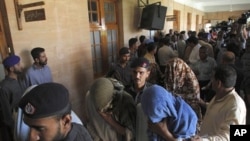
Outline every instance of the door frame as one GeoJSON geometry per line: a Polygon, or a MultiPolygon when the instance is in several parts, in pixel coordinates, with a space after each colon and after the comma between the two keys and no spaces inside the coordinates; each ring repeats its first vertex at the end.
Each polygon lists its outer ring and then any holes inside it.
{"type": "Polygon", "coordinates": [[[5,0],[0,0],[0,15],[2,18],[3,25],[3,29],[4,33],[7,46],[6,53],[5,51],[2,55],[2,57],[6,57],[9,54],[14,54],[13,42],[12,41],[9,23],[7,12],[7,10],[5,4],[5,0]]]}

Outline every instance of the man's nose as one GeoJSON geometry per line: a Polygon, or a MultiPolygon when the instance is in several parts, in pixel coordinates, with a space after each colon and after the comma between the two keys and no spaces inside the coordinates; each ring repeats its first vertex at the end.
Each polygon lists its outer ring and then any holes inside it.
{"type": "Polygon", "coordinates": [[[31,127],[29,137],[29,141],[39,141],[40,139],[39,133],[36,131],[38,130],[36,130],[32,128],[31,127]]]}

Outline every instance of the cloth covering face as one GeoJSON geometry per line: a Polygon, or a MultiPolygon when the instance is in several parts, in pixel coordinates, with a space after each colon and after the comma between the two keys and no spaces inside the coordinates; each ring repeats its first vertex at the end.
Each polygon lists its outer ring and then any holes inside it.
{"type": "Polygon", "coordinates": [[[167,91],[162,87],[158,85],[153,85],[145,90],[143,93],[141,101],[142,108],[145,114],[151,122],[156,123],[161,121],[165,118],[167,118],[168,124],[168,128],[173,135],[177,138],[188,138],[196,134],[196,128],[198,119],[195,113],[191,107],[180,97],[174,95],[167,91]]]}
{"type": "Polygon", "coordinates": [[[165,88],[172,93],[180,96],[193,108],[197,115],[200,121],[202,120],[201,110],[198,100],[200,97],[200,89],[198,81],[195,74],[194,73],[190,67],[181,59],[176,57],[177,58],[170,59],[166,65],[165,75],[165,79],[164,84],[165,82],[165,88]]]}
{"type": "Polygon", "coordinates": [[[94,141],[101,141],[99,140],[108,141],[132,141],[135,137],[136,111],[135,103],[133,97],[123,90],[124,87],[120,86],[119,83],[111,83],[110,79],[106,78],[100,78],[94,82],[90,90],[86,96],[86,104],[88,121],[87,122],[87,128],[92,137],[94,141]],[[102,118],[98,112],[98,110],[105,112],[107,111],[112,113],[113,119],[126,129],[126,135],[122,136],[110,125],[102,118]]]}

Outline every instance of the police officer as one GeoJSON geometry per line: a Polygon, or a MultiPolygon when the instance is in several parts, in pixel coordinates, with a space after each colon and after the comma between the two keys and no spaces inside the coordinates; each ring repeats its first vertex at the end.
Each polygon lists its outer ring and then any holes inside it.
{"type": "Polygon", "coordinates": [[[92,141],[92,140],[87,130],[82,125],[75,123],[71,122],[72,118],[70,114],[71,112],[71,105],[69,101],[69,94],[67,89],[61,84],[49,82],[51,83],[47,83],[41,84],[35,87],[26,94],[24,96],[20,101],[19,106],[22,110],[24,114],[24,121],[30,128],[29,140],[33,141],[37,140],[50,141],[92,141]]]}

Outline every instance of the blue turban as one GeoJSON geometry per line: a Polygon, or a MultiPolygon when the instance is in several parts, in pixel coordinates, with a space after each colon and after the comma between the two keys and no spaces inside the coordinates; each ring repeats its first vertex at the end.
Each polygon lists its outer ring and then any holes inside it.
{"type": "Polygon", "coordinates": [[[3,64],[5,68],[6,66],[7,68],[11,67],[20,62],[20,57],[15,55],[11,55],[9,56],[3,60],[3,64]]]}

